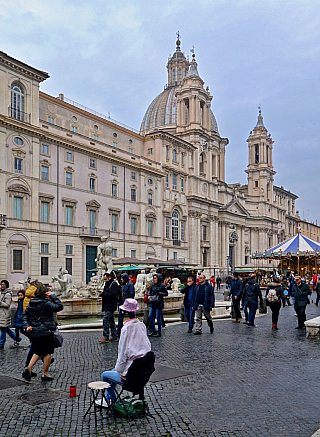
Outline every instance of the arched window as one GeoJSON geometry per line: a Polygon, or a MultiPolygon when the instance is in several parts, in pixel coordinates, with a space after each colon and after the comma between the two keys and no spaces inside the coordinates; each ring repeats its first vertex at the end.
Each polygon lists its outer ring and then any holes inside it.
{"type": "Polygon", "coordinates": [[[182,79],[182,72],[180,68],[178,70],[178,81],[180,82],[182,79]]]}
{"type": "Polygon", "coordinates": [[[177,160],[177,154],[176,149],[173,149],[172,155],[172,159],[175,163],[177,160]]]}
{"type": "Polygon", "coordinates": [[[178,240],[179,238],[179,215],[177,210],[173,210],[172,215],[172,239],[174,240],[178,240]]]}
{"type": "Polygon", "coordinates": [[[199,157],[199,170],[200,174],[205,174],[205,154],[202,152],[199,157]]]}
{"type": "Polygon", "coordinates": [[[258,164],[259,162],[259,145],[257,144],[255,144],[255,164],[258,164]]]}
{"type": "Polygon", "coordinates": [[[177,70],[173,69],[173,81],[175,84],[176,80],[176,71],[177,70]]]}
{"type": "Polygon", "coordinates": [[[22,87],[19,83],[15,82],[13,82],[11,86],[11,117],[12,117],[19,120],[24,121],[24,91],[22,87]]]}

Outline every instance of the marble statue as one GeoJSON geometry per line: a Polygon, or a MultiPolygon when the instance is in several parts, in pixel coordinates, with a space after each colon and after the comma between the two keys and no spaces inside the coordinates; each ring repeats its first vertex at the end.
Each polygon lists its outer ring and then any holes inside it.
{"type": "Polygon", "coordinates": [[[145,274],[145,270],[141,270],[141,273],[138,274],[136,279],[135,290],[137,296],[144,296],[146,288],[146,283],[147,275],[145,274]]]}
{"type": "Polygon", "coordinates": [[[151,286],[153,281],[153,276],[157,273],[157,269],[156,268],[152,268],[148,274],[146,276],[146,287],[148,290],[151,286]]]}
{"type": "Polygon", "coordinates": [[[98,271],[102,270],[103,274],[106,272],[110,272],[113,270],[112,251],[112,243],[108,241],[108,237],[106,236],[102,236],[101,238],[101,242],[98,246],[97,251],[97,257],[95,260],[97,264],[98,271]]]}
{"type": "Polygon", "coordinates": [[[169,290],[169,294],[175,293],[179,293],[180,290],[179,290],[181,283],[180,279],[178,278],[174,278],[173,277],[172,282],[171,290],[169,290]]]}
{"type": "Polygon", "coordinates": [[[62,270],[62,268],[60,268],[59,273],[52,278],[53,282],[57,281],[59,283],[62,295],[62,297],[73,297],[77,294],[77,290],[75,288],[74,289],[72,276],[68,273],[68,270],[62,270]]]}

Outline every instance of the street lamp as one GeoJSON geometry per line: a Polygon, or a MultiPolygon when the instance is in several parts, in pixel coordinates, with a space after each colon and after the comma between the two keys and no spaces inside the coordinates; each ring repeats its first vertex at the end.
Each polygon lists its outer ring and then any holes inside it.
{"type": "Polygon", "coordinates": [[[298,261],[298,275],[300,276],[299,260],[300,253],[298,249],[297,253],[298,261]]]}

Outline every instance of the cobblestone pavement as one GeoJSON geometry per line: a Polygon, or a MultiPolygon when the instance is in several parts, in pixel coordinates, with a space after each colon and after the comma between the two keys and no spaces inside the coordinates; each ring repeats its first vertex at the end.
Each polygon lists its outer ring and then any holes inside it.
{"type": "MultiPolygon", "coordinates": [[[[320,428],[319,402],[320,388],[320,339],[307,339],[304,331],[294,330],[297,323],[292,306],[281,309],[278,332],[271,331],[271,314],[263,315],[256,319],[257,327],[252,328],[226,320],[214,321],[215,330],[212,336],[204,321],[202,337],[188,334],[186,323],[167,326],[161,338],[151,338],[157,362],[175,368],[192,371],[192,375],[147,385],[146,396],[153,416],[131,421],[102,416],[95,430],[93,414],[83,419],[84,413],[89,404],[89,392],[87,382],[101,379],[101,371],[113,367],[117,354],[117,343],[100,344],[101,331],[63,332],[65,340],[63,348],[57,351],[51,373],[55,378],[52,383],[40,383],[41,369],[39,364],[34,370],[40,374],[32,383],[0,391],[0,437],[19,436],[179,436],[216,436],[225,437],[254,436],[309,437],[320,428]],[[22,395],[45,387],[57,390],[62,394],[60,399],[35,406],[28,405],[21,400],[22,395]],[[77,385],[77,398],[71,398],[67,396],[70,385],[77,385]]],[[[0,374],[20,378],[27,352],[26,348],[10,349],[12,342],[8,339],[4,350],[0,351],[0,374]]],[[[309,304],[307,311],[308,318],[320,315],[320,308],[309,304]]]]}

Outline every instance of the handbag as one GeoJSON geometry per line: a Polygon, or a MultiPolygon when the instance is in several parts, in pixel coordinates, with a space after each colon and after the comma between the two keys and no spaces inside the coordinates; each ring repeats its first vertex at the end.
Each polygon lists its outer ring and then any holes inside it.
{"type": "Polygon", "coordinates": [[[148,303],[159,303],[160,301],[160,296],[158,295],[151,295],[153,296],[149,296],[148,303]]]}
{"type": "Polygon", "coordinates": [[[62,347],[63,343],[63,337],[60,333],[58,329],[57,327],[55,331],[53,331],[54,341],[54,348],[57,348],[62,347]]]}

